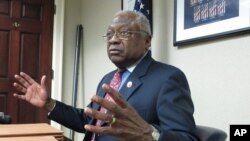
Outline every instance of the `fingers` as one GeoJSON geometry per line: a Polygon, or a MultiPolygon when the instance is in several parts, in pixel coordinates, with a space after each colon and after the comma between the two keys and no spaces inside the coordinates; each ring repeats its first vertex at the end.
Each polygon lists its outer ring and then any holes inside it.
{"type": "Polygon", "coordinates": [[[14,93],[13,96],[19,98],[17,99],[25,100],[26,100],[26,99],[25,95],[21,95],[14,93]]]}
{"type": "Polygon", "coordinates": [[[87,107],[84,109],[85,114],[99,120],[101,120],[107,123],[108,124],[114,124],[115,120],[114,122],[113,116],[99,111],[93,110],[95,109],[91,109],[87,107]]]}
{"type": "Polygon", "coordinates": [[[26,87],[26,88],[32,84],[33,83],[35,82],[31,80],[33,78],[31,78],[27,75],[25,73],[21,72],[20,75],[14,75],[15,79],[18,80],[19,83],[23,85],[22,86],[26,87]]]}
{"type": "MultiPolygon", "coordinates": [[[[17,88],[20,91],[24,93],[26,93],[26,88],[27,88],[32,85],[38,83],[35,80],[25,73],[24,72],[20,72],[20,75],[14,75],[15,79],[19,81],[18,82],[21,84],[15,83],[12,85],[17,88]]],[[[41,85],[43,89],[46,89],[46,77],[44,74],[41,79],[41,85]]]]}
{"type": "Polygon", "coordinates": [[[113,89],[108,85],[107,84],[103,84],[102,87],[104,91],[110,95],[117,105],[118,105],[122,108],[126,108],[128,105],[126,101],[120,96],[119,92],[113,89]]]}
{"type": "Polygon", "coordinates": [[[114,130],[113,126],[117,123],[117,119],[115,118],[111,115],[94,110],[89,108],[85,108],[84,110],[85,114],[92,117],[105,122],[109,125],[111,126],[103,126],[105,127],[100,126],[85,124],[84,128],[89,131],[92,132],[96,133],[97,134],[101,134],[116,135],[117,130],[114,130]]]}
{"type": "Polygon", "coordinates": [[[105,108],[110,112],[116,117],[123,117],[125,113],[124,114],[123,109],[131,109],[131,106],[120,96],[119,92],[113,89],[108,85],[107,84],[103,84],[102,88],[113,100],[114,101],[110,101],[104,98],[98,96],[94,96],[91,98],[92,102],[94,102],[101,106],[105,108]]]}
{"type": "Polygon", "coordinates": [[[104,134],[109,135],[116,135],[115,132],[117,131],[112,130],[111,131],[109,126],[101,127],[88,124],[87,123],[84,127],[85,129],[91,132],[93,132],[99,135],[101,134],[104,135],[104,134]]]}
{"type": "MultiPolygon", "coordinates": [[[[26,87],[30,84],[21,76],[19,75],[14,75],[15,79],[18,80],[18,81],[20,84],[18,84],[18,86],[20,89],[21,85],[19,85],[22,84],[22,86],[26,87]]],[[[16,84],[17,86],[17,83],[15,83],[16,84]]]]}
{"type": "Polygon", "coordinates": [[[23,72],[20,72],[20,74],[27,82],[27,83],[31,84],[36,83],[36,81],[30,77],[30,76],[23,72]]]}
{"type": "Polygon", "coordinates": [[[119,117],[125,113],[122,113],[122,108],[120,106],[113,102],[101,97],[95,95],[95,97],[94,95],[91,99],[93,103],[94,102],[101,106],[102,107],[104,107],[105,108],[115,116],[119,116],[119,117]]]}
{"type": "Polygon", "coordinates": [[[27,89],[25,88],[21,85],[17,83],[14,83],[13,86],[19,91],[23,93],[26,93],[27,89]]]}
{"type": "Polygon", "coordinates": [[[27,92],[27,88],[31,85],[35,83],[36,83],[31,77],[23,72],[20,72],[20,75],[14,75],[15,79],[18,80],[19,83],[13,83],[13,86],[18,90],[23,93],[26,93],[27,92]]]}

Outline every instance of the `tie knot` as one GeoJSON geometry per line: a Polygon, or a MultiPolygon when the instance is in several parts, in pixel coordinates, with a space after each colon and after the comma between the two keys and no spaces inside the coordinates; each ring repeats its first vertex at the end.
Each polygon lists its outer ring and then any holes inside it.
{"type": "Polygon", "coordinates": [[[127,70],[125,69],[118,69],[117,72],[121,73],[121,74],[127,70]]]}
{"type": "Polygon", "coordinates": [[[121,79],[122,73],[123,72],[117,71],[116,72],[113,77],[113,79],[121,79]]]}
{"type": "Polygon", "coordinates": [[[123,70],[118,69],[115,74],[115,75],[119,75],[122,76],[122,74],[127,70],[125,69],[121,69],[123,70]]]}

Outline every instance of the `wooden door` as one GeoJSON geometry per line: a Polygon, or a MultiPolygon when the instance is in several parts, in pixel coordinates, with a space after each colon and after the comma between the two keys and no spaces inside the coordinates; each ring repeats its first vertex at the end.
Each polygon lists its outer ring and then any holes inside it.
{"type": "Polygon", "coordinates": [[[27,73],[40,83],[40,79],[43,74],[47,75],[47,81],[49,93],[51,88],[52,68],[52,49],[54,4],[54,0],[0,0],[0,112],[4,112],[12,117],[12,123],[25,123],[48,122],[47,117],[47,112],[41,109],[35,107],[23,101],[21,101],[13,97],[13,93],[17,90],[12,85],[15,80],[13,76],[21,71],[27,73]]]}

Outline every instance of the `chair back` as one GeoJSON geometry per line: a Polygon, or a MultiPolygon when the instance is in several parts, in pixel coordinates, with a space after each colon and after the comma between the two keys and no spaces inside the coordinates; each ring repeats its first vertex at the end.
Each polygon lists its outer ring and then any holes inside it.
{"type": "Polygon", "coordinates": [[[200,125],[197,125],[196,134],[200,140],[201,141],[226,141],[227,135],[224,131],[213,127],[204,126],[200,125]]]}

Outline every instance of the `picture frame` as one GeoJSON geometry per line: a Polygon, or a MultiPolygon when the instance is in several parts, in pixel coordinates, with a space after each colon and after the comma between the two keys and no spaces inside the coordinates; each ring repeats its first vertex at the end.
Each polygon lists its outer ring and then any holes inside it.
{"type": "Polygon", "coordinates": [[[141,1],[135,0],[121,0],[121,10],[130,10],[134,11],[133,10],[142,12],[148,19],[150,23],[151,29],[152,30],[151,33],[153,31],[152,26],[153,28],[153,19],[152,14],[153,16],[152,6],[153,2],[152,4],[152,0],[139,0],[141,1]],[[144,5],[142,6],[138,6],[136,9],[136,5],[135,7],[136,2],[142,4],[144,5]]]}
{"type": "Polygon", "coordinates": [[[178,46],[185,45],[193,43],[215,39],[229,37],[227,36],[239,35],[247,33],[250,33],[250,0],[174,0],[174,40],[173,42],[174,46],[178,46]]]}
{"type": "Polygon", "coordinates": [[[124,10],[134,10],[134,7],[136,0],[121,0],[121,9],[124,10]]]}

